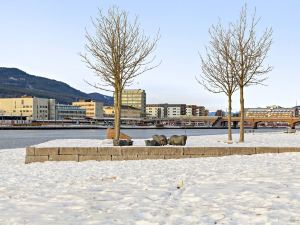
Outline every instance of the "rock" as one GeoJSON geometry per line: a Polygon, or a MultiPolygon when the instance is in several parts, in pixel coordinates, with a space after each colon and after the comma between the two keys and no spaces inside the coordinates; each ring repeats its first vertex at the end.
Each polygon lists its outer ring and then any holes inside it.
{"type": "Polygon", "coordinates": [[[169,141],[168,141],[170,145],[179,145],[184,146],[186,144],[187,136],[185,135],[172,135],[169,139],[169,141]]]}
{"type": "MultiPolygon", "coordinates": [[[[106,137],[108,139],[114,139],[115,137],[115,130],[112,128],[108,128],[106,134],[107,132],[106,137]]],[[[129,136],[121,132],[120,133],[120,139],[125,139],[130,140],[133,139],[129,136]]]]}
{"type": "Polygon", "coordinates": [[[154,141],[156,141],[161,146],[167,145],[168,143],[167,139],[165,135],[153,135],[152,137],[154,141]]]}
{"type": "Polygon", "coordinates": [[[113,140],[113,146],[132,146],[133,145],[133,141],[131,140],[113,140]]]}

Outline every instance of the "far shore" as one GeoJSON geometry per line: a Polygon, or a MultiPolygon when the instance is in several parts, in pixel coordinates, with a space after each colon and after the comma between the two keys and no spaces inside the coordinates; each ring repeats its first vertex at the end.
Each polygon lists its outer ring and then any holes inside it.
{"type": "MultiPolygon", "coordinates": [[[[0,130],[52,130],[71,129],[103,129],[112,128],[108,126],[96,125],[52,125],[50,126],[0,126],[0,130]]],[[[227,129],[227,127],[194,127],[174,126],[167,126],[160,128],[161,127],[149,126],[121,126],[121,129],[158,129],[162,130],[167,129],[227,129]]],[[[284,129],[288,127],[286,127],[261,127],[263,129],[284,129]]],[[[254,129],[251,127],[244,127],[247,129],[254,129]]],[[[239,129],[238,127],[236,128],[233,127],[232,129],[239,129]]],[[[259,128],[256,129],[260,129],[260,127],[259,128]]]]}

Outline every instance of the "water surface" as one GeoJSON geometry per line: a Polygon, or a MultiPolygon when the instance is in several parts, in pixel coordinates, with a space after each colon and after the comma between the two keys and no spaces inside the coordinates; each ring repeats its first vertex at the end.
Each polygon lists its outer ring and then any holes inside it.
{"type": "MultiPolygon", "coordinates": [[[[88,130],[0,130],[0,149],[20,148],[37,144],[56,139],[104,139],[106,135],[106,130],[100,129],[92,129],[88,130]]],[[[151,138],[152,135],[157,134],[163,134],[169,137],[170,136],[176,134],[178,135],[185,134],[189,136],[210,135],[219,134],[226,134],[228,130],[224,129],[124,129],[121,131],[136,139],[144,139],[151,138]]],[[[255,130],[255,133],[260,132],[283,132],[285,129],[276,128],[278,129],[259,129],[255,130]]],[[[237,133],[240,131],[234,128],[233,133],[237,133]]]]}

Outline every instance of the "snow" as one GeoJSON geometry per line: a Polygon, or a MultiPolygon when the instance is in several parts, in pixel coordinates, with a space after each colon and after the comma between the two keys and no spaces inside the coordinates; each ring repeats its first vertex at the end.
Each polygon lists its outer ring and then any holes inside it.
{"type": "MultiPolygon", "coordinates": [[[[155,224],[295,224],[300,224],[300,153],[263,154],[255,155],[235,155],[231,156],[169,160],[106,161],[64,162],[52,162],[24,164],[25,148],[17,149],[0,149],[0,224],[31,224],[35,225],[48,224],[134,224],[142,225],[155,224]]],[[[267,146],[300,146],[299,134],[247,134],[245,145],[250,146],[256,145],[267,146]]],[[[187,145],[226,146],[226,135],[189,137],[187,145]]],[[[75,145],[88,146],[111,145],[111,140],[57,140],[38,145],[42,146],[75,145]]],[[[142,145],[144,140],[136,140],[135,144],[142,145]]]]}
{"type": "MultiPolygon", "coordinates": [[[[238,143],[238,134],[234,134],[233,137],[234,142],[231,145],[226,142],[227,138],[227,134],[217,135],[189,136],[187,140],[186,146],[204,146],[211,147],[209,146],[218,147],[235,147],[239,146],[248,147],[267,147],[265,146],[274,147],[300,147],[300,133],[293,134],[281,133],[276,132],[272,133],[263,133],[245,134],[245,143],[238,143]]],[[[39,147],[89,147],[108,146],[112,146],[112,140],[104,139],[106,140],[92,139],[58,139],[39,144],[34,146],[39,147]]],[[[145,144],[143,139],[134,139],[133,145],[138,146],[144,146],[145,144]]]]}

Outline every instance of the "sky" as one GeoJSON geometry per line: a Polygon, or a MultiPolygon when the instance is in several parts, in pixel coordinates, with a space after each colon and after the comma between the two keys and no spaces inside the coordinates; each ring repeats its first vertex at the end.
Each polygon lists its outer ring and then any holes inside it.
{"type": "MultiPolygon", "coordinates": [[[[300,78],[299,73],[300,31],[299,27],[300,19],[300,0],[253,0],[249,1],[237,0],[212,0],[208,1],[194,0],[154,0],[148,1],[126,0],[42,0],[1,0],[0,9],[0,67],[16,67],[28,73],[65,82],[75,88],[85,92],[97,92],[108,95],[112,93],[98,90],[88,85],[85,80],[96,83],[97,79],[81,60],[79,53],[84,52],[85,36],[85,28],[92,34],[91,18],[95,18],[99,8],[105,13],[109,7],[116,6],[129,12],[131,18],[138,16],[142,28],[147,35],[154,37],[159,29],[161,36],[155,54],[157,58],[157,62],[161,61],[160,66],[137,77],[130,88],[137,88],[144,89],[147,94],[147,103],[179,103],[203,105],[211,111],[218,109],[227,110],[227,97],[223,94],[214,94],[209,92],[196,82],[195,78],[201,74],[199,53],[203,54],[206,46],[209,42],[208,31],[212,24],[216,24],[219,20],[225,25],[237,19],[242,6],[246,3],[251,14],[256,7],[257,14],[262,18],[258,28],[258,33],[267,27],[272,27],[274,31],[273,36],[273,44],[265,63],[273,66],[273,70],[269,74],[264,86],[253,86],[245,89],[245,107],[263,107],[271,105],[279,105],[285,107],[291,107],[300,102],[300,78]]],[[[233,111],[239,111],[239,96],[237,92],[233,99],[233,111]]]]}

